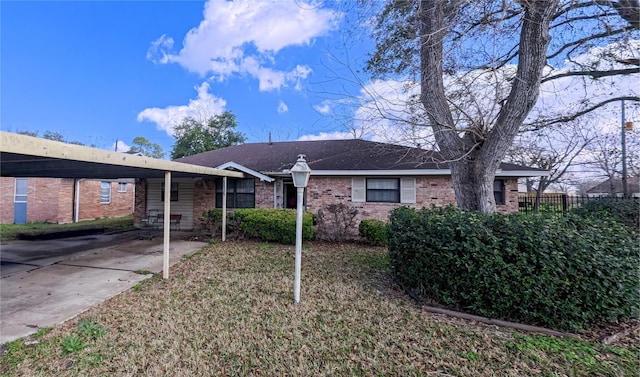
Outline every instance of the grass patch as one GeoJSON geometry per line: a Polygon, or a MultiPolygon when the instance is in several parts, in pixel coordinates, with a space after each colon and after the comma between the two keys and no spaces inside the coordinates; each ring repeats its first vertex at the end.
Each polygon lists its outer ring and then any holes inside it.
{"type": "Polygon", "coordinates": [[[31,237],[42,236],[59,232],[76,231],[95,229],[102,229],[105,233],[109,233],[133,229],[133,215],[115,218],[107,218],[88,221],[83,221],[76,223],[61,224],[45,223],[11,224],[0,224],[0,241],[6,241],[15,240],[25,236],[31,237]]]}
{"type": "Polygon", "coordinates": [[[18,351],[5,353],[0,360],[1,375],[68,375],[72,376],[125,375],[215,376],[219,375],[360,376],[380,375],[427,376],[635,376],[638,369],[638,343],[605,347],[587,340],[549,338],[460,320],[424,312],[402,293],[390,279],[385,249],[352,245],[336,245],[308,242],[302,258],[301,304],[293,304],[294,247],[254,242],[228,242],[206,247],[198,258],[186,259],[172,268],[170,280],[152,277],[139,286],[90,309],[74,321],[70,321],[41,336],[40,343],[27,347],[17,342],[18,351]],[[63,343],[75,336],[85,346],[66,353],[63,343]]]}

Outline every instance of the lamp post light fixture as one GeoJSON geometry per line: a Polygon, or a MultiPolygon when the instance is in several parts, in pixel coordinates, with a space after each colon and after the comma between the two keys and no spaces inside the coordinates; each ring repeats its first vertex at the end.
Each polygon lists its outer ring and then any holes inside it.
{"type": "Polygon", "coordinates": [[[300,154],[296,163],[290,170],[293,179],[293,183],[297,190],[296,213],[296,234],[295,257],[294,295],[294,301],[297,305],[300,301],[300,286],[301,264],[302,232],[303,206],[304,190],[308,183],[311,172],[311,170],[307,164],[304,155],[300,154]]]}

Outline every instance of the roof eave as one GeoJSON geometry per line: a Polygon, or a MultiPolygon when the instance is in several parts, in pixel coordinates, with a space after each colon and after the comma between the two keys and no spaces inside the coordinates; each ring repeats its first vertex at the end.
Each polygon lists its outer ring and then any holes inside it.
{"type": "MultiPolygon", "coordinates": [[[[405,169],[383,170],[315,170],[311,169],[311,176],[434,176],[451,175],[451,169],[405,169]]],[[[506,171],[502,170],[498,170],[495,177],[528,177],[549,176],[549,171],[511,170],[506,171]]],[[[282,176],[291,175],[287,170],[276,172],[264,172],[270,176],[282,176]]]]}

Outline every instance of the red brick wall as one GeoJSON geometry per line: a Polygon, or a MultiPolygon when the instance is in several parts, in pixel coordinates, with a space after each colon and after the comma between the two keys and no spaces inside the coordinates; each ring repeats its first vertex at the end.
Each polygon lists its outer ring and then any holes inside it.
{"type": "MultiPolygon", "coordinates": [[[[359,210],[359,220],[368,219],[388,220],[389,213],[398,206],[405,205],[415,208],[429,207],[430,205],[443,206],[449,204],[456,204],[455,194],[449,176],[417,176],[416,181],[416,204],[384,203],[351,203],[351,187],[352,181],[351,177],[312,177],[307,188],[307,209],[315,213],[319,209],[329,204],[343,203],[359,210]]],[[[517,179],[505,179],[505,205],[499,205],[497,209],[501,212],[514,212],[518,210],[517,179]]]]}
{"type": "Polygon", "coordinates": [[[133,213],[134,209],[134,184],[128,183],[126,192],[118,192],[118,182],[110,182],[111,188],[111,200],[109,204],[100,202],[100,195],[101,181],[97,180],[84,180],[80,182],[80,199],[79,220],[87,220],[108,217],[122,217],[133,213]]]}
{"type": "Polygon", "coordinates": [[[148,183],[146,179],[135,179],[135,201],[133,214],[134,216],[134,224],[140,224],[141,219],[147,216],[146,201],[147,203],[147,191],[148,183]]]}
{"type": "MultiPolygon", "coordinates": [[[[311,177],[306,193],[307,209],[314,213],[329,204],[343,203],[359,210],[358,222],[363,219],[373,219],[388,220],[389,212],[400,205],[408,205],[415,208],[427,207],[433,204],[440,206],[456,203],[454,191],[449,176],[428,176],[416,177],[416,204],[381,203],[351,203],[351,177],[311,177]]],[[[215,181],[210,179],[195,181],[194,196],[194,228],[199,226],[201,214],[206,210],[215,208],[215,181]]],[[[276,208],[282,208],[281,190],[283,180],[279,179],[271,183],[263,182],[256,178],[255,187],[255,208],[274,208],[274,185],[276,185],[276,208]]],[[[513,212],[518,210],[517,185],[517,179],[505,179],[505,205],[498,205],[498,212],[513,212]]],[[[145,214],[144,183],[140,182],[136,191],[136,216],[145,214]]]]}
{"type": "Polygon", "coordinates": [[[216,192],[215,179],[208,178],[210,179],[196,180],[194,183],[194,204],[193,202],[194,210],[193,216],[194,222],[194,229],[201,229],[205,226],[204,217],[202,216],[203,212],[210,210],[215,208],[215,200],[216,192]]]}
{"type": "Polygon", "coordinates": [[[15,182],[15,178],[11,177],[0,177],[0,223],[6,224],[14,222],[14,204],[15,182]]]}
{"type": "Polygon", "coordinates": [[[54,223],[58,221],[58,191],[62,186],[63,180],[59,178],[28,178],[27,220],[27,222],[52,222],[54,223]]]}
{"type": "MultiPolygon", "coordinates": [[[[50,178],[28,178],[27,215],[27,222],[40,222],[67,223],[73,221],[74,205],[74,179],[50,178]]],[[[119,217],[128,215],[133,212],[134,184],[127,184],[127,192],[123,193],[118,192],[118,182],[112,182],[112,199],[110,204],[100,204],[100,181],[90,180],[81,180],[80,185],[80,220],[87,220],[104,217],[119,217]]],[[[0,181],[0,223],[13,223],[14,188],[15,178],[9,177],[2,177],[0,181]]]]}
{"type": "Polygon", "coordinates": [[[255,182],[255,208],[274,208],[274,185],[275,181],[270,183],[256,179],[255,182]]]}

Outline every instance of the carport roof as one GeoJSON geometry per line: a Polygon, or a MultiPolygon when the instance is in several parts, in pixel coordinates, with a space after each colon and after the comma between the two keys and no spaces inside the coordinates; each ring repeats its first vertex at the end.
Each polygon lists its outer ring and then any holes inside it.
{"type": "Polygon", "coordinates": [[[93,148],[0,131],[0,176],[15,177],[87,178],[102,179],[137,178],[163,178],[165,172],[171,172],[173,177],[188,177],[217,176],[244,177],[242,173],[189,164],[151,158],[93,148]]]}

